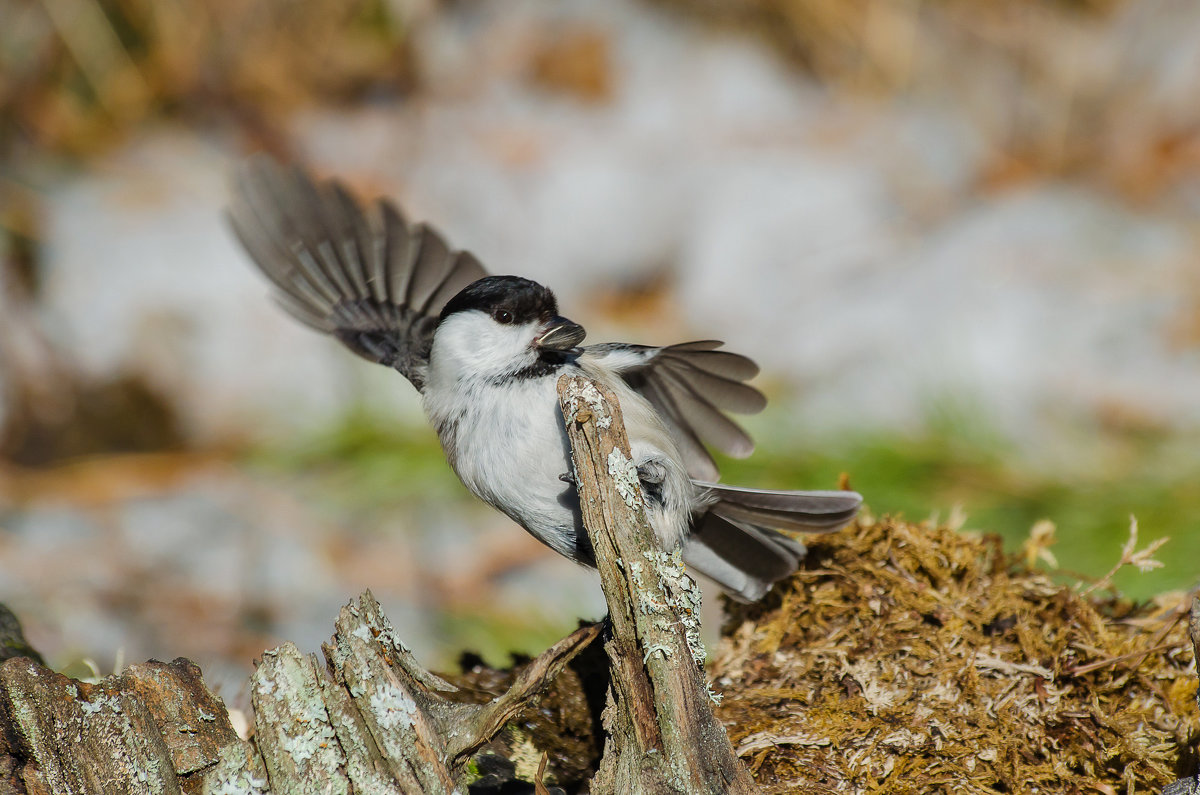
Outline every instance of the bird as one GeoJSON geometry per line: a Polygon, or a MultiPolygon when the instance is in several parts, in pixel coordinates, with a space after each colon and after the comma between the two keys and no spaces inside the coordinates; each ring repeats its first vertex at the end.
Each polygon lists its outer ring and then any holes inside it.
{"type": "Polygon", "coordinates": [[[258,154],[237,168],[227,217],[234,233],[273,289],[274,299],[301,323],[332,336],[362,358],[397,370],[416,388],[451,468],[469,491],[508,516],[545,545],[573,561],[595,567],[594,553],[582,523],[569,446],[556,389],[560,375],[584,375],[611,388],[620,403],[651,529],[663,551],[681,550],[683,562],[740,602],[758,601],[780,580],[796,571],[805,553],[804,543],[782,531],[829,532],[852,521],[863,497],[849,490],[789,491],[733,487],[718,483],[719,471],[705,443],[733,457],[746,457],[755,448],[751,438],[724,412],[755,413],[765,408],[766,396],[746,382],[760,371],[750,358],[721,349],[723,342],[706,340],[659,346],[615,342],[584,345],[584,327],[560,315],[554,292],[533,280],[511,275],[490,275],[473,253],[453,249],[431,225],[410,222],[390,199],[361,202],[338,179],[315,179],[305,168],[258,154]]]}

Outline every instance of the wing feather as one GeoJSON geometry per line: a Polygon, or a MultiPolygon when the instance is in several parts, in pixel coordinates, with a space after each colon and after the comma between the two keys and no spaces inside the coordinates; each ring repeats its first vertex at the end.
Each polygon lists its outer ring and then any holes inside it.
{"type": "Polygon", "coordinates": [[[486,276],[486,270],[474,255],[466,251],[458,252],[454,265],[446,273],[441,282],[425,302],[431,307],[436,306],[440,309],[452,298],[466,286],[486,276]]]}
{"type": "Polygon", "coordinates": [[[266,211],[280,202],[265,184],[256,163],[252,163],[238,176],[237,189],[229,217],[236,235],[266,276],[272,280],[281,290],[314,309],[322,305],[330,308],[335,301],[318,279],[314,278],[296,250],[297,244],[277,213],[266,211]]]}
{"type": "Polygon", "coordinates": [[[339,222],[339,226],[345,233],[341,255],[342,263],[359,263],[359,267],[346,267],[346,274],[352,282],[353,294],[359,296],[371,295],[368,283],[369,274],[374,270],[374,265],[371,261],[372,251],[370,226],[364,213],[360,212],[355,201],[342,184],[335,183],[331,186],[329,203],[339,222]]]}
{"type": "Polygon", "coordinates": [[[603,366],[618,374],[635,390],[647,398],[660,414],[684,456],[690,476],[699,480],[714,481],[718,473],[716,464],[705,447],[706,443],[731,456],[744,457],[753,452],[753,440],[722,412],[755,413],[765,408],[766,398],[758,390],[743,382],[758,374],[758,367],[747,357],[717,349],[724,343],[713,340],[703,340],[657,348],[648,346],[612,344],[590,346],[584,350],[603,366]]]}
{"type": "Polygon", "coordinates": [[[716,481],[719,477],[719,469],[695,430],[687,423],[676,419],[681,413],[675,400],[658,381],[650,380],[644,382],[640,387],[636,387],[658,410],[667,422],[670,431],[684,458],[689,476],[706,481],[716,481]]]}
{"type": "Polygon", "coordinates": [[[696,430],[697,435],[706,440],[716,448],[736,457],[746,457],[753,451],[754,443],[743,429],[723,414],[678,371],[664,366],[659,375],[675,397],[682,418],[696,430]]]}
{"type": "Polygon", "coordinates": [[[759,372],[758,366],[747,357],[729,352],[709,349],[695,350],[682,349],[678,346],[669,346],[662,349],[661,355],[669,361],[684,362],[691,366],[705,371],[714,375],[738,381],[745,381],[755,377],[759,372]]]}
{"type": "MultiPolygon", "coordinates": [[[[334,230],[322,230],[317,211],[315,197],[308,197],[305,187],[311,187],[301,172],[293,168],[280,173],[277,180],[264,169],[260,174],[267,190],[278,203],[282,211],[275,215],[277,229],[286,247],[290,248],[313,285],[317,287],[329,301],[337,303],[343,296],[336,282],[330,275],[328,241],[334,230]]],[[[260,216],[268,214],[260,210],[260,216]]]]}
{"type": "Polygon", "coordinates": [[[449,247],[442,238],[425,225],[416,225],[414,237],[417,243],[417,249],[406,291],[407,304],[425,313],[427,308],[426,303],[432,298],[445,274],[447,260],[453,261],[449,247]]]}
{"type": "Polygon", "coordinates": [[[229,217],[233,230],[257,266],[276,288],[276,300],[292,315],[310,327],[330,333],[362,357],[396,368],[419,389],[423,388],[429,350],[439,314],[445,303],[465,286],[487,274],[474,255],[452,250],[438,233],[424,224],[409,224],[395,205],[384,199],[364,208],[339,181],[316,182],[301,168],[282,166],[265,156],[252,158],[238,173],[229,217]]]}
{"type": "Polygon", "coordinates": [[[703,395],[717,408],[735,413],[752,414],[762,411],[766,405],[766,397],[756,389],[741,382],[713,374],[696,366],[685,360],[679,361],[671,360],[668,364],[678,377],[690,385],[692,389],[703,395]]]}

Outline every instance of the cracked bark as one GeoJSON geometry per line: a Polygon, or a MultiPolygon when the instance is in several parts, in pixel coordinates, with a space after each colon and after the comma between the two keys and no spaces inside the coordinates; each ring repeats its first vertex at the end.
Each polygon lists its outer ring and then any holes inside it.
{"type": "Polygon", "coordinates": [[[596,793],[752,793],[757,791],[746,769],[736,757],[723,727],[716,719],[702,669],[703,648],[697,632],[698,588],[684,570],[678,556],[661,552],[648,522],[617,399],[607,388],[589,379],[564,376],[557,386],[572,450],[584,523],[589,532],[610,613],[612,636],[606,643],[613,679],[604,722],[609,738],[592,790],[596,793]]]}
{"type": "Polygon", "coordinates": [[[483,705],[454,701],[455,686],[425,670],[399,640],[369,591],[341,610],[332,642],[324,646],[325,665],[288,643],[265,653],[249,683],[256,718],[253,742],[237,737],[223,703],[204,686],[198,667],[186,660],[142,663],[93,685],[69,679],[25,658],[10,659],[0,666],[0,739],[0,794],[15,793],[268,793],[450,793],[461,790],[472,755],[536,698],[578,651],[600,634],[600,625],[587,625],[560,641],[523,669],[507,692],[483,705]]]}

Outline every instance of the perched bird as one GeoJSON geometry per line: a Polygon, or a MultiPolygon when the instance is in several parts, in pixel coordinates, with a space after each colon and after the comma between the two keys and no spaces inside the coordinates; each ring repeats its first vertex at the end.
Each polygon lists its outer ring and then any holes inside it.
{"type": "Polygon", "coordinates": [[[847,491],[771,491],[719,485],[717,468],[704,443],[739,458],[753,451],[752,440],[721,412],[754,413],[765,407],[765,396],[745,383],[759,368],[746,357],[719,350],[720,341],[699,341],[660,347],[621,343],[582,346],[585,329],[560,315],[553,292],[540,284],[515,276],[490,276],[471,253],[452,250],[430,226],[409,223],[393,203],[381,199],[366,209],[337,181],[314,182],[304,171],[261,157],[251,159],[237,176],[230,216],[233,228],[254,261],[276,287],[275,298],[301,322],[332,335],[361,357],[398,370],[417,388],[452,469],[470,491],[517,522],[540,541],[574,561],[594,566],[593,552],[581,520],[568,443],[556,389],[561,374],[582,374],[608,385],[619,399],[653,530],[665,550],[682,543],[683,561],[740,600],[758,600],[776,581],[796,571],[804,545],[777,530],[828,531],[848,523],[861,503],[860,495],[847,491]]]}

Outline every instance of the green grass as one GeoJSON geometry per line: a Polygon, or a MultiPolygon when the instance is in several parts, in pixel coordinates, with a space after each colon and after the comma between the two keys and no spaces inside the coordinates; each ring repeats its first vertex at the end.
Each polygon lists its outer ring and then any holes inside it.
{"type": "Polygon", "coordinates": [[[458,482],[447,464],[436,435],[430,428],[381,419],[363,407],[351,411],[335,423],[281,446],[259,448],[251,452],[249,462],[268,471],[283,472],[302,472],[318,476],[324,485],[322,491],[335,495],[337,503],[363,510],[385,508],[416,499],[458,499],[470,496],[458,482]]]}
{"type": "Polygon", "coordinates": [[[814,440],[802,446],[772,442],[762,445],[749,460],[720,460],[725,482],[779,488],[835,488],[841,473],[846,473],[852,487],[862,493],[871,512],[921,520],[936,515],[945,520],[956,505],[968,515],[964,529],[1000,534],[1008,550],[1017,551],[1035,522],[1044,518],[1056,523],[1058,543],[1053,547],[1064,581],[1078,582],[1078,575],[1099,578],[1121,558],[1121,548],[1128,537],[1131,515],[1139,519],[1139,548],[1164,535],[1171,539],[1155,556],[1166,565],[1147,574],[1125,567],[1114,580],[1119,590],[1131,598],[1144,599],[1164,591],[1195,587],[1200,581],[1200,459],[1200,440],[1188,444],[1166,437],[1110,434],[1081,441],[1078,459],[1050,472],[992,434],[965,431],[956,423],[929,426],[922,432],[909,435],[879,431],[841,439],[835,444],[814,440]]]}
{"type": "Polygon", "coordinates": [[[565,627],[543,616],[514,614],[511,610],[498,610],[485,607],[475,610],[438,615],[437,634],[440,647],[446,651],[435,662],[435,667],[448,670],[456,666],[463,650],[479,656],[493,667],[506,668],[513,664],[515,655],[534,657],[562,639],[574,626],[565,627]]]}
{"type": "MultiPolygon", "coordinates": [[[[1017,551],[1036,520],[1048,519],[1056,523],[1058,542],[1053,548],[1067,582],[1076,582],[1075,573],[1098,578],[1119,560],[1133,514],[1140,523],[1139,547],[1164,535],[1172,538],[1157,556],[1166,566],[1148,574],[1124,568],[1114,580],[1122,594],[1141,600],[1163,591],[1195,587],[1200,575],[1200,441],[1141,433],[1082,433],[1063,467],[1052,470],[1031,463],[1029,457],[964,409],[933,412],[919,433],[872,431],[832,439],[795,432],[761,442],[755,454],[747,460],[720,459],[724,483],[777,488],[834,488],[843,472],[874,514],[897,514],[913,520],[947,516],[957,506],[968,515],[965,529],[1000,534],[1011,551],[1017,551]]],[[[471,499],[446,464],[431,430],[383,421],[357,410],[336,424],[284,449],[260,451],[253,458],[267,467],[322,473],[323,491],[336,494],[336,504],[350,510],[394,509],[407,501],[471,499]]],[[[755,423],[763,428],[775,418],[765,417],[755,423]]]]}

